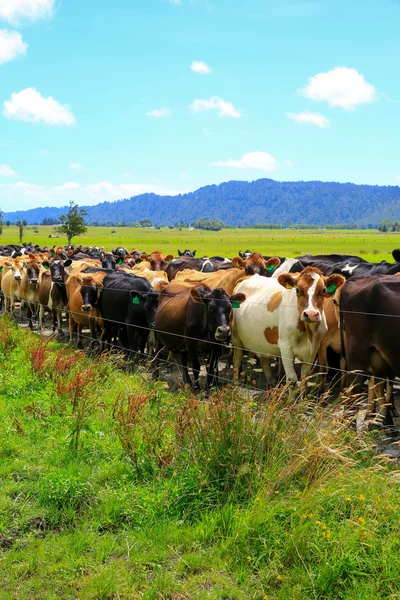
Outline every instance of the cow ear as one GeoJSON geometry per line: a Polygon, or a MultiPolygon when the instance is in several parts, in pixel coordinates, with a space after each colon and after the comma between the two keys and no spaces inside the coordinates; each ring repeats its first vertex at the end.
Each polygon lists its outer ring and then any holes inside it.
{"type": "Polygon", "coordinates": [[[31,260],[35,260],[36,258],[36,256],[32,253],[28,253],[28,258],[31,260]]]}
{"type": "Polygon", "coordinates": [[[70,259],[65,260],[64,265],[64,267],[69,267],[72,263],[73,262],[72,259],[68,258],[70,259]]]}
{"type": "Polygon", "coordinates": [[[206,303],[209,301],[210,297],[210,292],[211,292],[210,288],[209,288],[205,286],[198,286],[193,288],[192,288],[190,292],[193,300],[197,303],[206,303]]]}
{"type": "Polygon", "coordinates": [[[192,252],[193,256],[194,258],[196,254],[196,250],[195,250],[192,252]]]}
{"type": "Polygon", "coordinates": [[[239,253],[238,253],[240,258],[244,258],[244,254],[243,251],[239,251],[239,253]]]}
{"type": "Polygon", "coordinates": [[[279,258],[275,256],[276,257],[272,257],[267,260],[264,259],[265,266],[268,272],[273,271],[279,266],[281,261],[280,260],[279,258]]]}
{"type": "Polygon", "coordinates": [[[146,253],[142,253],[140,256],[140,260],[143,261],[148,261],[149,263],[150,259],[149,257],[146,253]]]}
{"type": "Polygon", "coordinates": [[[395,249],[392,251],[392,255],[393,259],[397,262],[400,262],[400,249],[395,249]]]}
{"type": "Polygon", "coordinates": [[[174,260],[174,256],[171,254],[170,254],[165,257],[165,261],[170,262],[173,260],[174,260]]]}
{"type": "Polygon", "coordinates": [[[295,277],[288,273],[283,273],[279,275],[278,279],[278,283],[287,289],[297,288],[297,281],[295,277]]]}
{"type": "Polygon", "coordinates": [[[342,275],[336,274],[332,274],[331,276],[324,278],[324,282],[326,290],[324,296],[328,298],[334,296],[339,288],[345,283],[346,279],[342,275]]]}
{"type": "Polygon", "coordinates": [[[77,274],[76,277],[77,283],[80,285],[82,285],[83,281],[83,279],[80,274],[77,274]]]}
{"type": "Polygon", "coordinates": [[[178,249],[178,255],[181,256],[182,256],[183,253],[178,249]]]}
{"type": "Polygon", "coordinates": [[[48,267],[50,266],[48,261],[47,260],[43,260],[45,261],[42,261],[41,265],[42,263],[42,266],[46,269],[50,268],[48,267]]]}
{"type": "Polygon", "coordinates": [[[235,303],[239,303],[239,305],[245,301],[246,299],[246,295],[242,293],[236,293],[230,297],[230,300],[231,304],[235,303]]]}
{"type": "Polygon", "coordinates": [[[232,261],[233,265],[237,268],[245,268],[245,261],[239,256],[237,256],[232,259],[232,261]]]}
{"type": "Polygon", "coordinates": [[[103,260],[105,257],[105,253],[103,252],[100,253],[100,258],[103,260]]]}

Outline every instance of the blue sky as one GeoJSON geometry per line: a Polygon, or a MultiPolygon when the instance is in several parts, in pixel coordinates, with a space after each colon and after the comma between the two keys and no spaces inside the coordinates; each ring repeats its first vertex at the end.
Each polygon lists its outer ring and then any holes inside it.
{"type": "Polygon", "coordinates": [[[400,0],[287,0],[32,0],[0,0],[0,206],[4,211],[45,205],[62,206],[71,198],[84,205],[126,197],[146,191],[165,193],[194,190],[200,186],[235,179],[321,180],[389,185],[400,185],[400,74],[400,0]]]}

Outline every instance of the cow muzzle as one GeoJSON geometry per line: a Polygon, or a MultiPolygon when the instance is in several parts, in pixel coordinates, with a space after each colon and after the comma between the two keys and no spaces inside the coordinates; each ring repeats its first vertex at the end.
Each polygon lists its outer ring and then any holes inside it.
{"type": "Polygon", "coordinates": [[[31,278],[30,282],[31,282],[32,285],[37,285],[38,283],[38,279],[36,278],[31,278]]]}
{"type": "Polygon", "coordinates": [[[89,304],[86,304],[82,305],[82,311],[85,312],[89,312],[91,309],[91,305],[89,304]]]}
{"type": "Polygon", "coordinates": [[[318,310],[310,309],[306,309],[308,310],[304,310],[302,319],[304,322],[309,323],[317,322],[321,321],[321,315],[319,311],[318,310]]]}
{"type": "Polygon", "coordinates": [[[16,280],[17,281],[21,280],[21,275],[17,274],[14,276],[15,281],[16,280]]]}
{"type": "Polygon", "coordinates": [[[216,331],[215,334],[215,338],[219,341],[226,341],[230,335],[231,331],[230,327],[228,326],[219,326],[216,331]]]}

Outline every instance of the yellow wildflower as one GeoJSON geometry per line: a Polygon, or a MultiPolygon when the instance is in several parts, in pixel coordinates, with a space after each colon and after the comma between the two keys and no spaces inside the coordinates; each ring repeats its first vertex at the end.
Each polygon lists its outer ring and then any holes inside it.
{"type": "Polygon", "coordinates": [[[247,559],[250,563],[252,561],[252,557],[251,556],[247,556],[247,559]]]}
{"type": "Polygon", "coordinates": [[[351,497],[346,497],[346,502],[351,502],[351,497]]]}
{"type": "Polygon", "coordinates": [[[361,501],[365,500],[365,496],[362,494],[360,494],[359,498],[361,501]]]}
{"type": "Polygon", "coordinates": [[[363,517],[359,517],[358,520],[360,523],[365,523],[365,519],[363,517]]]}
{"type": "Polygon", "coordinates": [[[277,575],[276,579],[278,582],[282,581],[282,576],[281,575],[277,575]]]}
{"type": "Polygon", "coordinates": [[[316,525],[321,525],[321,521],[317,520],[315,522],[316,525]]]}
{"type": "Polygon", "coordinates": [[[211,461],[211,458],[207,458],[207,462],[211,461]]]}

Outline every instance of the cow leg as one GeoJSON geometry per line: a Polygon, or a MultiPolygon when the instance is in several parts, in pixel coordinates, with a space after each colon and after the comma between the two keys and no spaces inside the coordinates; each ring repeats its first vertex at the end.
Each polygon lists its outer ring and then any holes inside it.
{"type": "Polygon", "coordinates": [[[294,360],[295,358],[292,349],[288,346],[280,346],[281,353],[283,366],[285,371],[286,379],[287,382],[291,381],[296,382],[298,381],[298,377],[294,365],[294,360]]]}
{"type": "Polygon", "coordinates": [[[28,322],[30,330],[34,329],[33,328],[32,317],[33,313],[32,311],[32,307],[31,303],[28,303],[27,308],[27,314],[28,322]]]}
{"type": "Polygon", "coordinates": [[[271,365],[271,361],[270,357],[264,356],[258,356],[258,357],[260,361],[263,372],[265,376],[266,382],[266,388],[273,387],[275,383],[272,371],[271,365]]]}
{"type": "Polygon", "coordinates": [[[206,388],[207,390],[214,385],[218,386],[219,381],[218,380],[218,365],[221,354],[221,346],[217,347],[213,346],[209,356],[207,367],[207,371],[206,388]]]}
{"type": "Polygon", "coordinates": [[[243,348],[235,344],[234,347],[233,368],[234,366],[234,381],[238,381],[240,373],[243,357],[243,348]]]}
{"type": "Polygon", "coordinates": [[[192,382],[189,375],[188,368],[188,352],[189,351],[185,350],[181,352],[181,367],[182,365],[184,384],[187,385],[192,386],[192,382]]]}
{"type": "MultiPolygon", "coordinates": [[[[69,341],[72,342],[73,342],[75,326],[75,322],[71,315],[70,314],[69,325],[69,341]]],[[[57,316],[58,318],[58,314],[57,312],[57,316]]]]}
{"type": "Polygon", "coordinates": [[[83,326],[81,323],[77,323],[77,345],[80,349],[82,346],[82,332],[83,326]]]}

